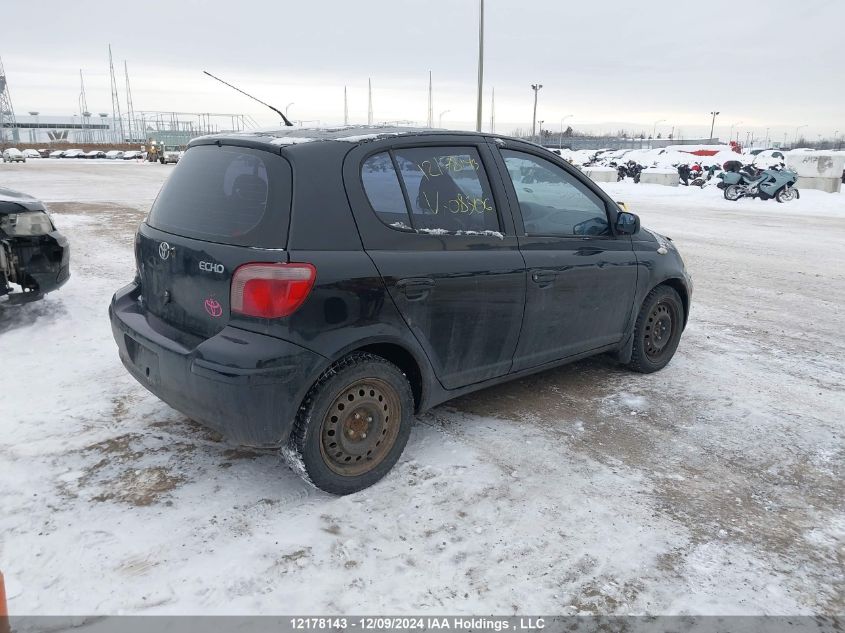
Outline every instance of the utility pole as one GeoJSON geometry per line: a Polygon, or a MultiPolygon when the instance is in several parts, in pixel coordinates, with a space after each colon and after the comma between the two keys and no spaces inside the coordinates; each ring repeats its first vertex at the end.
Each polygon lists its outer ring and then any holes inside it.
{"type": "Polygon", "coordinates": [[[532,137],[536,138],[536,127],[537,113],[538,91],[544,86],[538,83],[536,84],[531,84],[531,87],[534,92],[534,102],[532,122],[532,137]]]}
{"type": "Polygon", "coordinates": [[[348,126],[348,105],[347,88],[348,87],[344,86],[344,126],[348,126]]]}
{"type": "Polygon", "coordinates": [[[432,74],[430,70],[429,73],[428,100],[427,128],[433,128],[433,103],[432,80],[432,74]]]}
{"type": "Polygon", "coordinates": [[[711,111],[712,118],[711,123],[711,127],[709,139],[711,141],[713,140],[713,136],[716,116],[720,114],[720,112],[718,111],[711,111]]]}
{"type": "Polygon", "coordinates": [[[491,133],[495,133],[495,87],[493,87],[491,94],[491,110],[490,121],[491,133]]]}
{"type": "Polygon", "coordinates": [[[476,131],[481,133],[482,119],[482,101],[483,79],[483,53],[484,49],[483,45],[484,23],[484,0],[480,0],[479,25],[479,43],[478,66],[477,104],[476,131]]]}
{"type": "Polygon", "coordinates": [[[372,91],[372,86],[371,79],[368,78],[368,117],[367,122],[369,126],[373,126],[373,114],[372,91]]]}

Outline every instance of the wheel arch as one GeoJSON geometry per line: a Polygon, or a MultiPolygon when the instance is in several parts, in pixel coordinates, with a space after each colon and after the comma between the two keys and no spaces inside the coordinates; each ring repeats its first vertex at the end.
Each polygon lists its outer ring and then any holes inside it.
{"type": "Polygon", "coordinates": [[[336,354],[330,358],[328,364],[321,370],[320,374],[337,361],[354,352],[364,352],[376,355],[394,364],[405,374],[409,381],[414,399],[414,410],[418,413],[426,409],[432,390],[430,382],[433,378],[432,371],[424,355],[420,352],[412,350],[410,346],[401,341],[391,338],[375,338],[371,339],[360,340],[342,349],[336,354]]]}
{"type": "Polygon", "coordinates": [[[682,279],[675,277],[664,280],[658,284],[654,285],[646,294],[646,296],[655,288],[661,285],[665,285],[675,290],[679,295],[682,301],[684,313],[684,327],[686,326],[688,318],[690,306],[690,297],[688,288],[682,279]]]}
{"type": "Polygon", "coordinates": [[[651,284],[644,293],[636,306],[636,310],[627,335],[615,355],[617,360],[623,364],[628,363],[631,359],[633,351],[634,337],[634,324],[639,313],[646,298],[654,289],[662,285],[670,287],[678,293],[681,299],[684,312],[684,327],[686,327],[690,306],[690,293],[685,283],[681,278],[675,277],[669,277],[657,283],[651,284]]]}

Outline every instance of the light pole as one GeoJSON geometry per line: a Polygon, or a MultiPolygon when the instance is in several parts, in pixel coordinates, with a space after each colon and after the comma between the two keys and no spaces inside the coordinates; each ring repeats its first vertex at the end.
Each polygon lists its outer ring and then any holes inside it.
{"type": "Polygon", "coordinates": [[[292,103],[288,103],[285,108],[285,116],[287,117],[288,115],[288,111],[291,106],[294,105],[295,102],[290,102],[292,103]]]}
{"type": "Polygon", "coordinates": [[[768,148],[770,143],[769,142],[769,134],[770,128],[767,127],[766,129],[765,144],[766,148],[768,148]]]}
{"type": "MultiPolygon", "coordinates": [[[[733,133],[734,127],[735,127],[743,123],[743,121],[737,121],[739,122],[732,123],[730,127],[729,140],[729,141],[733,140],[733,133]]],[[[737,140],[738,142],[738,137],[737,140]]]]}
{"type": "Polygon", "coordinates": [[[536,137],[536,122],[537,110],[538,92],[544,86],[538,83],[536,84],[531,84],[531,87],[534,92],[534,104],[532,122],[532,137],[536,137]]]}
{"type": "MultiPolygon", "coordinates": [[[[656,129],[657,125],[661,123],[667,121],[662,119],[662,120],[655,121],[653,125],[652,142],[652,148],[653,146],[653,142],[656,136],[656,129]]],[[[711,132],[711,139],[712,137],[712,130],[711,132]]]]}
{"type": "Polygon", "coordinates": [[[565,120],[574,116],[575,115],[569,114],[561,118],[560,123],[559,149],[562,149],[562,142],[564,131],[563,125],[565,120]]]}
{"type": "Polygon", "coordinates": [[[540,120],[538,121],[539,127],[539,131],[537,140],[538,144],[542,144],[542,136],[543,126],[544,120],[540,120]]]}
{"type": "Polygon", "coordinates": [[[837,146],[837,150],[841,149],[841,141],[837,140],[839,136],[839,130],[835,130],[834,135],[834,144],[837,146]]]}
{"type": "Polygon", "coordinates": [[[711,111],[712,118],[711,123],[711,127],[709,139],[711,142],[713,138],[714,127],[715,125],[715,117],[721,113],[718,111],[711,111]]]}
{"type": "Polygon", "coordinates": [[[442,129],[442,121],[443,115],[448,113],[452,111],[447,109],[439,113],[438,122],[438,127],[442,129]]]}
{"type": "Polygon", "coordinates": [[[799,126],[796,127],[793,145],[797,145],[798,137],[798,133],[800,129],[808,127],[808,126],[809,125],[806,124],[799,126]]]}
{"type": "Polygon", "coordinates": [[[477,98],[477,108],[476,131],[481,133],[482,121],[482,102],[483,80],[483,45],[484,23],[484,0],[480,0],[479,25],[479,42],[478,65],[477,98]]]}

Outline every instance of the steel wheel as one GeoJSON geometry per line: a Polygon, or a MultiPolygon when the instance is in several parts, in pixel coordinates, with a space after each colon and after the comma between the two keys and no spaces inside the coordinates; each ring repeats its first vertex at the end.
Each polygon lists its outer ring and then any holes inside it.
{"type": "Polygon", "coordinates": [[[395,443],[399,430],[402,410],[399,395],[393,387],[383,380],[372,378],[365,378],[352,383],[337,396],[328,409],[320,430],[320,449],[327,466],[337,474],[345,476],[357,476],[368,472],[381,463],[395,443]]]}
{"type": "Polygon", "coordinates": [[[674,329],[678,321],[678,316],[673,305],[663,301],[656,304],[648,316],[644,329],[644,350],[647,357],[654,362],[660,361],[673,337],[674,329]]]}

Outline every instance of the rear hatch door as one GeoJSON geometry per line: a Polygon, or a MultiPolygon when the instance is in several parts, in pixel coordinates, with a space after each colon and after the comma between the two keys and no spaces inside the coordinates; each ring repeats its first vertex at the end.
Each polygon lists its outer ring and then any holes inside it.
{"type": "Polygon", "coordinates": [[[240,265],[251,262],[284,262],[291,203],[291,166],[281,156],[263,150],[229,145],[199,145],[188,150],[163,187],[137,237],[136,254],[143,299],[149,312],[181,331],[204,338],[212,337],[230,322],[230,291],[232,274],[240,265]]]}

